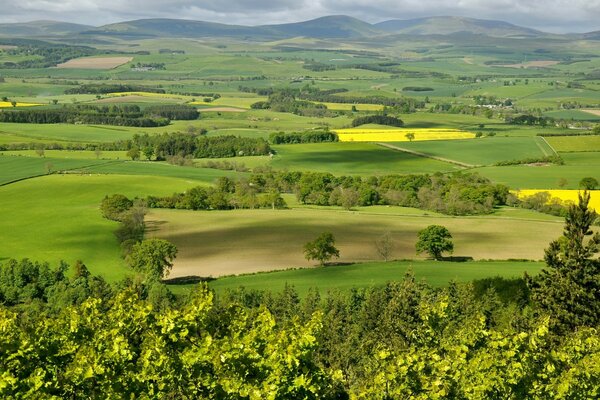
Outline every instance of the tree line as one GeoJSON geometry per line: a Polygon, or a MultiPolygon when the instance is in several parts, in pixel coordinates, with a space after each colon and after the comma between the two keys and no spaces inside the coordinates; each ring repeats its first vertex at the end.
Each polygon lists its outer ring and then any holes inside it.
{"type": "Polygon", "coordinates": [[[507,186],[494,184],[477,174],[456,173],[448,175],[437,173],[433,175],[391,175],[379,177],[335,176],[329,173],[268,170],[264,172],[255,172],[247,178],[242,178],[236,181],[226,177],[220,177],[213,189],[196,188],[196,193],[201,193],[203,198],[212,198],[216,202],[206,201],[196,202],[189,200],[193,195],[190,191],[160,198],[148,197],[147,202],[150,207],[201,209],[224,209],[270,207],[277,208],[286,206],[279,199],[281,193],[295,194],[300,203],[324,206],[341,206],[347,209],[359,206],[386,205],[413,207],[453,215],[473,215],[491,213],[496,206],[506,204],[509,193],[507,186]],[[261,195],[270,201],[260,202],[261,195]],[[192,204],[203,204],[197,207],[192,204]]]}
{"type": "Polygon", "coordinates": [[[136,105],[118,105],[104,106],[78,105],[66,106],[59,108],[32,109],[13,111],[5,111],[0,113],[0,122],[46,124],[66,123],[73,124],[81,123],[86,124],[145,127],[169,126],[171,119],[180,120],[196,120],[200,115],[196,108],[184,105],[164,105],[142,108],[136,105]]]}
{"type": "Polygon", "coordinates": [[[159,87],[154,87],[142,85],[116,83],[114,84],[83,84],[73,88],[66,89],[64,93],[67,94],[104,94],[124,92],[138,92],[161,93],[165,93],[165,90],[159,87]]]}
{"type": "MultiPolygon", "coordinates": [[[[600,235],[590,233],[590,222],[597,216],[588,207],[589,197],[586,193],[569,211],[562,236],[551,243],[545,253],[546,268],[539,276],[520,279],[490,278],[469,283],[452,282],[440,289],[419,281],[410,270],[404,278],[376,287],[321,293],[315,288],[302,297],[288,284],[280,292],[260,291],[240,288],[214,293],[201,283],[189,296],[174,298],[148,267],[141,268],[142,275],[109,286],[90,274],[79,262],[71,279],[66,277],[64,263],[56,270],[26,261],[9,261],[0,266],[0,328],[1,397],[90,398],[251,398],[364,399],[421,398],[596,399],[600,388],[600,259],[600,235]]],[[[146,242],[138,246],[128,265],[168,266],[177,252],[163,242],[146,242]]]]}
{"type": "Polygon", "coordinates": [[[338,136],[333,132],[331,132],[327,129],[323,130],[287,133],[281,132],[275,132],[269,135],[269,142],[276,145],[279,144],[291,144],[312,143],[335,142],[339,140],[338,136]]]}

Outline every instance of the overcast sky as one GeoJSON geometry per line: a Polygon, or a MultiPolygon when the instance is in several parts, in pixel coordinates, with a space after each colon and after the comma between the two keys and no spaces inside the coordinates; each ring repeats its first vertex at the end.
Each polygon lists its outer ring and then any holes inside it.
{"type": "Polygon", "coordinates": [[[42,19],[58,20],[99,26],[104,24],[140,18],[172,18],[191,19],[248,25],[256,25],[302,21],[326,15],[339,14],[351,15],[369,22],[377,22],[389,19],[406,19],[418,17],[446,15],[503,20],[516,24],[553,32],[580,32],[600,30],[600,0],[316,0],[87,0],[0,0],[0,22],[23,22],[42,19]]]}

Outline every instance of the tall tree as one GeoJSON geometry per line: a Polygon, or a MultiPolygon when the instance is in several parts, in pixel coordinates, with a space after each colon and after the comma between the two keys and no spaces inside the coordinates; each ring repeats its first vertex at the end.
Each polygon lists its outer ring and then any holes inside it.
{"type": "Polygon", "coordinates": [[[565,226],[563,234],[560,238],[550,243],[549,247],[545,252],[545,260],[548,268],[543,270],[536,278],[526,277],[532,292],[532,298],[541,309],[549,313],[552,318],[553,327],[557,333],[566,332],[578,326],[597,326],[600,322],[600,258],[594,256],[600,251],[600,234],[590,229],[597,217],[596,212],[589,208],[590,194],[585,190],[579,197],[578,204],[570,206],[565,220],[565,226]]]}

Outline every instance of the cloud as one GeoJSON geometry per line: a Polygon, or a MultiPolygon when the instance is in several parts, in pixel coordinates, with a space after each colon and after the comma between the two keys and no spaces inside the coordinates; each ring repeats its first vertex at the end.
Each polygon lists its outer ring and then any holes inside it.
{"type": "Polygon", "coordinates": [[[600,29],[600,0],[389,0],[168,0],[19,0],[0,0],[0,22],[19,22],[40,19],[50,19],[98,25],[131,19],[164,17],[169,18],[195,19],[249,25],[294,22],[334,14],[346,14],[371,22],[395,18],[404,19],[437,15],[448,15],[503,20],[517,24],[553,31],[585,31],[600,29]]]}

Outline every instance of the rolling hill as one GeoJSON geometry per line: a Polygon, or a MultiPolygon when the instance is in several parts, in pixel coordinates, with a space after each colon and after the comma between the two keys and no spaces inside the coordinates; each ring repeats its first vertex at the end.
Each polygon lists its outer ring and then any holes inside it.
{"type": "Polygon", "coordinates": [[[12,23],[0,24],[0,36],[21,37],[47,36],[66,35],[76,34],[94,28],[91,26],[71,23],[52,21],[31,21],[33,22],[19,23],[12,23]]]}
{"type": "MultiPolygon", "coordinates": [[[[352,39],[396,35],[407,35],[411,36],[434,35],[470,34],[509,38],[536,38],[550,35],[533,29],[511,24],[507,22],[458,17],[433,17],[403,20],[396,19],[373,24],[351,17],[342,15],[334,15],[301,22],[271,25],[252,26],[234,25],[202,21],[178,19],[142,19],[122,22],[96,27],[59,22],[46,21],[12,24],[0,24],[0,36],[18,36],[22,37],[41,36],[61,36],[79,34],[102,36],[115,36],[124,38],[179,37],[191,38],[200,37],[228,37],[279,40],[295,37],[309,37],[321,39],[348,38],[352,39]]],[[[592,39],[598,36],[598,31],[588,34],[592,39]]]]}
{"type": "Polygon", "coordinates": [[[459,17],[430,17],[426,18],[403,20],[390,20],[375,24],[374,27],[389,33],[417,35],[445,35],[459,33],[464,33],[481,34],[496,37],[535,37],[544,36],[545,33],[532,29],[518,26],[502,21],[487,20],[459,17]]]}

